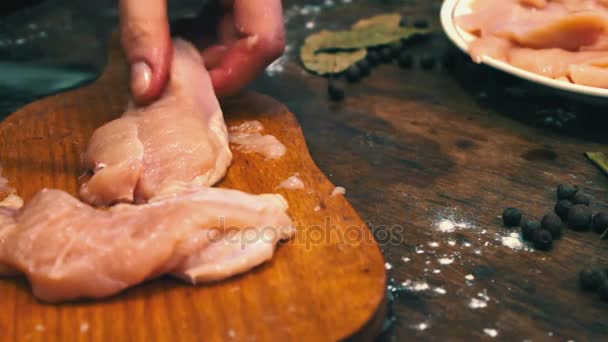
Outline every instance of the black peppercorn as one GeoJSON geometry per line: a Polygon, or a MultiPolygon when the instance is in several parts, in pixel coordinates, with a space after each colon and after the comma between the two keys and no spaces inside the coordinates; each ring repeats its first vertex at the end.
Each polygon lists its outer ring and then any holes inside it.
{"type": "Polygon", "coordinates": [[[370,65],[370,66],[374,66],[379,64],[380,62],[380,55],[378,51],[374,50],[368,50],[366,58],[370,65]]]}
{"type": "Polygon", "coordinates": [[[531,220],[526,220],[522,225],[521,230],[523,239],[529,241],[533,241],[535,232],[541,228],[541,225],[539,221],[531,220]]]}
{"type": "Polygon", "coordinates": [[[580,204],[584,205],[589,206],[590,202],[589,198],[587,196],[580,192],[578,192],[572,196],[571,201],[574,204],[580,204]]]}
{"type": "Polygon", "coordinates": [[[568,218],[568,213],[569,209],[573,206],[573,203],[568,200],[561,200],[556,203],[554,210],[557,215],[565,222],[568,218]]]}
{"type": "Polygon", "coordinates": [[[429,27],[429,23],[426,19],[420,18],[418,19],[416,19],[413,23],[414,27],[422,29],[427,28],[429,27]]]}
{"type": "Polygon", "coordinates": [[[425,55],[427,56],[422,56],[420,59],[420,66],[424,69],[432,69],[435,65],[435,61],[436,63],[434,56],[430,55],[425,55]]]}
{"type": "Polygon", "coordinates": [[[550,250],[552,247],[552,235],[548,230],[542,229],[540,229],[535,232],[533,241],[534,247],[540,250],[550,250]]]}
{"type": "Polygon", "coordinates": [[[398,63],[401,68],[410,68],[413,63],[413,59],[411,55],[405,52],[403,52],[399,55],[398,59],[398,63]]]}
{"type": "Polygon", "coordinates": [[[601,279],[601,271],[598,269],[593,269],[588,267],[579,272],[579,282],[582,289],[588,291],[593,291],[597,290],[598,286],[601,279]]]}
{"type": "Polygon", "coordinates": [[[557,196],[558,200],[569,199],[571,198],[577,193],[578,189],[576,186],[573,186],[569,184],[560,184],[557,189],[557,196]]]}
{"type": "Polygon", "coordinates": [[[519,209],[513,208],[506,208],[503,212],[503,222],[506,227],[514,227],[519,225],[522,217],[521,211],[519,209]]]}
{"type": "Polygon", "coordinates": [[[342,101],[345,95],[344,90],[340,87],[334,82],[330,80],[328,84],[328,88],[327,90],[329,98],[332,101],[342,101]]]}
{"type": "Polygon", "coordinates": [[[347,81],[353,83],[358,82],[361,78],[361,73],[359,69],[356,65],[352,65],[346,70],[345,74],[347,81]]]}
{"type": "Polygon", "coordinates": [[[370,63],[366,60],[365,59],[356,63],[356,64],[359,69],[362,76],[364,77],[369,75],[371,71],[371,67],[370,63]]]}
{"type": "Polygon", "coordinates": [[[551,233],[552,239],[556,240],[561,238],[562,234],[562,221],[558,215],[554,213],[547,213],[542,219],[541,223],[541,227],[551,233]]]}
{"type": "Polygon", "coordinates": [[[597,233],[601,234],[602,233],[608,229],[608,214],[606,213],[598,213],[593,217],[592,224],[593,230],[597,233]]]}
{"type": "Polygon", "coordinates": [[[568,228],[579,231],[589,230],[592,220],[592,213],[591,209],[587,206],[581,204],[577,204],[572,206],[569,210],[568,215],[568,228]]]}
{"type": "Polygon", "coordinates": [[[380,58],[381,62],[386,63],[390,62],[391,61],[393,57],[393,53],[391,48],[387,46],[380,49],[379,54],[380,52],[380,58]]]}

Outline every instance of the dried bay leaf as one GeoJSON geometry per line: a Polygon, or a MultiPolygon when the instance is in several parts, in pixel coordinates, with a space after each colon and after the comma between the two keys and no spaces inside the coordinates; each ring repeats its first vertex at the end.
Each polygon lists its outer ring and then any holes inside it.
{"type": "Polygon", "coordinates": [[[389,44],[418,35],[427,34],[427,30],[400,27],[399,23],[401,19],[401,14],[383,14],[358,21],[350,30],[340,31],[323,31],[310,35],[306,40],[300,51],[300,57],[305,68],[310,71],[322,75],[339,73],[366,57],[366,49],[370,47],[385,45],[389,44]]]}
{"type": "Polygon", "coordinates": [[[303,64],[307,70],[322,75],[339,73],[344,71],[352,65],[365,58],[367,53],[366,49],[360,49],[353,51],[343,51],[330,53],[328,52],[323,52],[317,53],[318,48],[327,34],[331,34],[331,31],[322,31],[317,34],[309,36],[306,40],[304,45],[301,49],[300,56],[303,64]]]}
{"type": "Polygon", "coordinates": [[[608,175],[608,156],[605,154],[601,152],[588,152],[584,155],[588,158],[599,168],[607,175],[608,175]]]}
{"type": "Polygon", "coordinates": [[[400,14],[391,13],[389,14],[384,14],[378,15],[365,19],[360,20],[352,26],[353,29],[362,28],[375,25],[384,25],[390,27],[399,27],[400,22],[402,18],[400,14]]]}
{"type": "Polygon", "coordinates": [[[385,45],[409,38],[415,35],[426,33],[424,30],[398,27],[391,27],[383,25],[371,25],[364,28],[347,31],[337,31],[330,34],[326,34],[318,46],[317,51],[325,51],[330,50],[334,51],[338,50],[350,50],[385,45]]]}

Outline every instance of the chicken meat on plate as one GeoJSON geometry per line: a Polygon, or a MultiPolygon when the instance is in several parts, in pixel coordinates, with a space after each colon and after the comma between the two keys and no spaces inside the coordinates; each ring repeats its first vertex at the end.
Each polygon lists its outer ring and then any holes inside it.
{"type": "Polygon", "coordinates": [[[473,0],[471,4],[471,13],[456,17],[455,22],[461,28],[477,37],[471,42],[468,49],[475,62],[481,62],[484,56],[490,57],[507,62],[516,67],[547,77],[577,84],[608,89],[608,66],[605,62],[608,58],[608,1],[604,0],[473,0]]]}

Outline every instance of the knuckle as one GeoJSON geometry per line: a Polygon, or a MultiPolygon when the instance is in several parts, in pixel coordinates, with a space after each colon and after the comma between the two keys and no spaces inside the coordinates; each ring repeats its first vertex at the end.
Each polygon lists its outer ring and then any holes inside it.
{"type": "Polygon", "coordinates": [[[122,44],[127,48],[131,47],[135,47],[143,45],[152,38],[152,35],[146,27],[140,23],[136,22],[130,22],[126,23],[122,26],[121,33],[122,44]]]}

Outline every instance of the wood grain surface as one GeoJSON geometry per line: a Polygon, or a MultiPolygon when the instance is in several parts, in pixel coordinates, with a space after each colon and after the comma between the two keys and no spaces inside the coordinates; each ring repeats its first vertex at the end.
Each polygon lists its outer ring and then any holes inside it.
{"type": "MultiPolygon", "coordinates": [[[[330,196],[334,187],[318,169],[310,157],[300,128],[293,115],[282,105],[268,97],[248,92],[225,102],[223,106],[228,126],[256,118],[263,123],[266,133],[273,134],[287,146],[287,155],[275,161],[264,161],[260,155],[235,153],[234,162],[220,186],[256,193],[279,192],[285,196],[290,205],[289,212],[297,226],[297,237],[279,247],[273,260],[244,275],[222,282],[194,287],[169,278],[154,280],[106,300],[54,305],[45,304],[34,299],[25,279],[0,279],[0,341],[199,341],[231,340],[252,341],[279,340],[310,340],[371,339],[377,334],[384,318],[386,279],[383,257],[368,228],[342,195],[330,196]],[[276,190],[277,184],[298,171],[306,186],[304,190],[276,190]]],[[[108,67],[102,77],[90,86],[35,102],[18,111],[0,124],[0,158],[4,175],[26,201],[42,188],[60,188],[76,194],[80,170],[79,159],[94,128],[121,114],[127,102],[127,70],[118,47],[115,42],[111,47],[108,67]]]]}
{"type": "MultiPolygon", "coordinates": [[[[293,15],[288,24],[288,41],[293,45],[282,65],[283,71],[262,78],[251,87],[277,98],[295,113],[302,127],[313,159],[335,184],[342,184],[349,190],[346,196],[375,233],[386,259],[393,266],[388,272],[394,286],[409,280],[428,284],[428,290],[396,289],[392,310],[394,317],[393,330],[386,335],[388,341],[525,341],[604,341],[608,335],[608,303],[600,301],[597,295],[580,291],[577,279],[578,273],[585,265],[608,266],[608,241],[601,241],[596,233],[567,231],[551,252],[515,250],[503,245],[502,237],[516,231],[504,228],[499,217],[505,207],[519,207],[527,218],[539,218],[554,207],[556,185],[566,182],[579,185],[591,198],[594,211],[608,211],[608,178],[585,159],[584,151],[607,151],[608,103],[592,104],[541,88],[473,63],[446,40],[438,22],[440,1],[360,0],[325,8],[319,14],[293,15]],[[326,79],[304,72],[297,57],[299,45],[309,33],[325,29],[343,29],[362,18],[386,12],[402,13],[410,25],[418,19],[426,19],[435,33],[430,39],[412,44],[407,49],[415,61],[410,68],[399,68],[394,61],[374,68],[370,76],[357,83],[341,82],[347,95],[343,102],[328,101],[326,79]],[[467,223],[471,228],[445,233],[437,229],[436,222],[448,218],[467,223]],[[473,298],[484,300],[479,294],[487,293],[487,307],[474,309],[469,306],[473,298]],[[435,58],[436,66],[426,69],[420,66],[420,59],[428,56],[435,58]],[[495,329],[498,336],[491,338],[483,329],[495,329]],[[452,264],[440,264],[439,258],[453,259],[452,264]],[[315,22],[312,30],[306,28],[306,22],[315,22]],[[434,291],[438,287],[446,291],[445,295],[434,291]]],[[[289,0],[284,2],[287,11],[309,2],[289,0]]]]}

